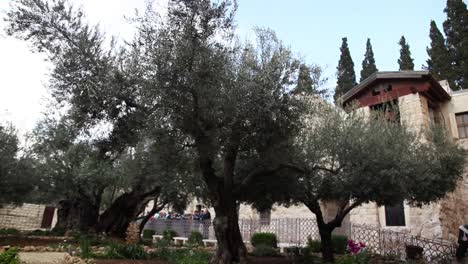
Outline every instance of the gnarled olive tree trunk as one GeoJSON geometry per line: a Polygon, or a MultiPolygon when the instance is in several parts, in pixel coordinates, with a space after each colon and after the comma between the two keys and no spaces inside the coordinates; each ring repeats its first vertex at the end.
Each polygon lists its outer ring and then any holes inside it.
{"type": "Polygon", "coordinates": [[[99,218],[99,222],[96,228],[96,232],[104,232],[112,236],[123,238],[125,238],[126,232],[130,222],[134,221],[144,208],[149,201],[160,193],[160,186],[150,191],[143,193],[138,190],[134,190],[128,193],[124,193],[115,200],[108,209],[103,212],[99,218]]]}
{"type": "Polygon", "coordinates": [[[221,203],[217,206],[215,206],[215,211],[216,215],[213,221],[214,230],[218,244],[218,247],[214,256],[210,264],[220,264],[243,263],[247,263],[246,254],[247,256],[247,251],[242,239],[242,236],[238,225],[239,217],[237,207],[235,203],[230,205],[221,203]]]}
{"type": "Polygon", "coordinates": [[[100,199],[97,201],[91,201],[91,199],[83,197],[78,198],[74,198],[63,200],[59,202],[59,207],[57,213],[57,223],[54,228],[54,230],[59,230],[65,232],[75,230],[80,231],[87,232],[93,229],[97,224],[99,215],[100,199]]]}

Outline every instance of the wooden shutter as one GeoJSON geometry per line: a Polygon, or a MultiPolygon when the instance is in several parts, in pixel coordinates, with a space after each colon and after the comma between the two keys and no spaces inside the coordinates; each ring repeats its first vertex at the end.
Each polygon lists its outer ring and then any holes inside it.
{"type": "Polygon", "coordinates": [[[385,206],[385,212],[386,226],[405,226],[405,221],[404,206],[403,202],[400,202],[392,206],[385,206]]]}
{"type": "Polygon", "coordinates": [[[46,206],[44,210],[43,217],[41,225],[41,228],[51,228],[52,223],[55,211],[55,207],[52,207],[46,206]]]}

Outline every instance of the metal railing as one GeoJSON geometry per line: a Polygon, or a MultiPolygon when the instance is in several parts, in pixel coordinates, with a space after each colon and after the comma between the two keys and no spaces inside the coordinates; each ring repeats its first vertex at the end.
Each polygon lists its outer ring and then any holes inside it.
{"type": "Polygon", "coordinates": [[[448,241],[435,239],[429,239],[416,236],[406,233],[400,232],[363,225],[353,224],[351,227],[351,238],[356,241],[363,242],[369,251],[385,256],[394,256],[402,259],[406,259],[406,246],[416,246],[422,248],[423,258],[429,263],[441,264],[450,263],[454,257],[456,252],[456,244],[448,241]]]}
{"type": "MultiPolygon", "coordinates": [[[[315,240],[319,240],[319,235],[315,220],[316,219],[300,218],[285,218],[283,219],[260,220],[242,219],[239,220],[239,228],[244,241],[250,241],[253,234],[261,232],[267,232],[276,234],[279,243],[287,243],[299,245],[305,245],[307,242],[308,236],[315,240]]],[[[207,239],[215,239],[214,229],[211,220],[170,220],[156,219],[148,222],[145,228],[155,230],[156,234],[162,234],[163,231],[167,229],[171,229],[177,232],[178,236],[188,237],[193,230],[202,233],[203,237],[207,239]]]]}
{"type": "MultiPolygon", "coordinates": [[[[442,264],[449,263],[454,258],[456,250],[456,244],[448,241],[434,239],[430,239],[414,236],[408,233],[400,232],[364,225],[352,224],[350,238],[356,241],[365,243],[367,249],[374,253],[384,256],[394,256],[402,259],[406,259],[406,246],[410,245],[422,248],[423,252],[423,256],[427,263],[442,264]]],[[[261,232],[267,232],[276,234],[279,243],[288,243],[294,245],[305,245],[309,237],[314,240],[320,240],[319,234],[315,219],[303,218],[285,218],[283,219],[260,220],[242,219],[239,220],[239,228],[244,241],[250,241],[253,234],[261,232]]],[[[156,231],[156,234],[162,234],[164,230],[171,229],[177,232],[178,236],[189,237],[192,231],[199,231],[207,239],[216,239],[211,220],[168,220],[156,219],[147,223],[145,229],[152,229],[156,231]]]]}

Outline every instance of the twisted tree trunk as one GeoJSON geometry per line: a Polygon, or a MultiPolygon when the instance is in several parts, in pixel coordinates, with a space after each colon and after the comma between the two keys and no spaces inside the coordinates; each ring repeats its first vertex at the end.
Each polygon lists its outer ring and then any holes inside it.
{"type": "Polygon", "coordinates": [[[247,263],[246,254],[247,256],[247,251],[242,239],[241,233],[238,225],[239,219],[236,203],[229,205],[221,203],[219,206],[215,206],[216,217],[214,219],[213,224],[218,244],[217,250],[210,264],[220,264],[243,263],[247,263]]]}
{"type": "Polygon", "coordinates": [[[76,230],[84,232],[87,232],[93,229],[96,225],[98,221],[100,201],[96,203],[87,198],[81,197],[77,198],[72,198],[60,201],[59,206],[57,213],[57,223],[54,228],[54,230],[59,231],[68,232],[66,231],[76,230]]]}
{"type": "Polygon", "coordinates": [[[99,218],[99,222],[96,228],[96,232],[104,232],[112,236],[123,238],[125,238],[125,234],[130,222],[134,221],[150,199],[158,195],[160,191],[160,187],[158,187],[146,193],[141,193],[136,190],[128,193],[124,193],[115,200],[108,209],[104,211],[99,218]]]}
{"type": "Polygon", "coordinates": [[[140,233],[141,234],[146,224],[152,216],[159,212],[165,207],[167,203],[163,202],[159,204],[158,203],[158,199],[156,198],[155,197],[153,206],[149,213],[140,219],[141,221],[139,225],[139,229],[140,233]]]}

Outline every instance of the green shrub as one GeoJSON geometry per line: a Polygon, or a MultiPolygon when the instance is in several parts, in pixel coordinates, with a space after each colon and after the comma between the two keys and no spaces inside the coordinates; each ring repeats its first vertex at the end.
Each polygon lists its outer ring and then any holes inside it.
{"type": "Polygon", "coordinates": [[[346,236],[340,235],[332,235],[332,245],[334,253],[339,254],[345,254],[346,252],[347,246],[347,242],[348,240],[346,236]]]}
{"type": "Polygon", "coordinates": [[[277,251],[273,248],[270,246],[263,244],[258,244],[252,253],[252,255],[259,257],[268,257],[275,256],[277,255],[277,251]]]}
{"type": "Polygon", "coordinates": [[[17,235],[21,232],[19,230],[12,228],[2,228],[4,229],[0,229],[0,235],[17,235]]]}
{"type": "Polygon", "coordinates": [[[142,233],[143,240],[144,239],[152,239],[152,236],[155,235],[155,230],[148,229],[144,229],[142,233]]]}
{"type": "Polygon", "coordinates": [[[36,230],[35,230],[31,232],[30,232],[26,235],[31,236],[46,236],[50,235],[50,232],[48,231],[46,231],[38,229],[36,230]]]}
{"type": "Polygon", "coordinates": [[[309,248],[311,252],[316,253],[321,252],[321,242],[317,240],[312,240],[311,237],[308,237],[307,246],[309,248]]]}
{"type": "Polygon", "coordinates": [[[192,231],[189,237],[188,242],[189,245],[198,246],[202,246],[203,244],[203,235],[198,231],[192,231]]]}
{"type": "Polygon", "coordinates": [[[164,229],[162,236],[163,234],[163,239],[168,241],[172,241],[173,237],[176,237],[178,235],[177,232],[171,229],[166,229],[165,231],[164,229]]]}
{"type": "Polygon", "coordinates": [[[259,246],[260,245],[264,245],[268,246],[272,248],[276,248],[277,246],[277,239],[275,234],[271,233],[256,233],[252,236],[251,241],[252,245],[255,247],[259,246]]]}
{"type": "Polygon", "coordinates": [[[140,245],[129,245],[112,242],[106,248],[106,249],[105,253],[101,256],[99,256],[103,258],[114,259],[130,259],[137,260],[148,259],[148,255],[144,250],[144,248],[140,245]]]}
{"type": "Polygon", "coordinates": [[[81,236],[80,239],[79,244],[81,252],[80,256],[83,258],[91,258],[92,256],[91,248],[91,244],[89,238],[86,236],[81,236]]]}
{"type": "Polygon", "coordinates": [[[12,248],[2,253],[0,253],[0,263],[3,264],[20,264],[20,261],[18,256],[18,252],[16,248],[12,248]]]}
{"type": "Polygon", "coordinates": [[[53,236],[64,236],[65,234],[65,229],[63,228],[55,227],[50,231],[50,235],[53,236]]]}

